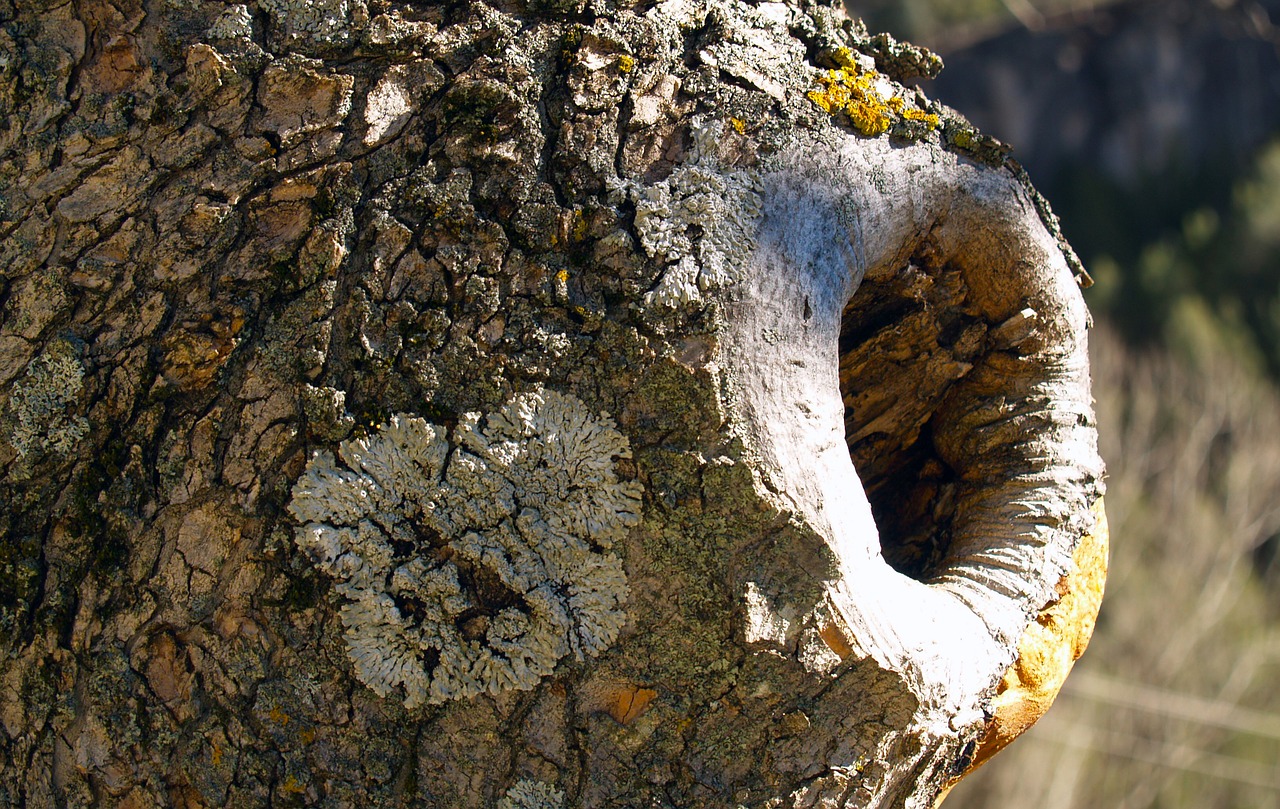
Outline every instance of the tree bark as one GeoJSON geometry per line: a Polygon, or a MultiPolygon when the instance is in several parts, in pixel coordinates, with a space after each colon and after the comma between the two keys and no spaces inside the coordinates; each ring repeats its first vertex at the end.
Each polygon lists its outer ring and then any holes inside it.
{"type": "Polygon", "coordinates": [[[869,34],[832,5],[670,0],[656,5],[570,0],[425,5],[374,0],[261,0],[252,6],[200,0],[77,0],[54,6],[0,0],[0,305],[0,803],[17,806],[924,807],[1043,712],[1089,635],[1106,564],[1079,269],[1047,207],[1000,145],[901,82],[941,67],[930,53],[869,34]]]}

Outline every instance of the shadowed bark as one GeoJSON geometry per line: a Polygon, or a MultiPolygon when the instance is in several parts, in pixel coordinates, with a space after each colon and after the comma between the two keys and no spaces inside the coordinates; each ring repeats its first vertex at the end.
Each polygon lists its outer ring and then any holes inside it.
{"type": "Polygon", "coordinates": [[[0,66],[0,564],[0,803],[30,806],[930,806],[956,778],[1039,716],[1087,639],[1100,592],[1105,546],[1077,267],[1046,206],[998,144],[899,81],[939,69],[931,54],[868,33],[832,6],[736,3],[427,5],[376,0],[76,2],[50,8],[0,2],[5,61],[0,66]]]}

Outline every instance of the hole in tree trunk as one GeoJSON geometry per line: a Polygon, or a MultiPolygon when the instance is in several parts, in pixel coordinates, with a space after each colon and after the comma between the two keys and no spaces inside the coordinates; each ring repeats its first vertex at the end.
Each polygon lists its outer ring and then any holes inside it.
{"type": "Polygon", "coordinates": [[[958,271],[916,260],[900,271],[866,278],[843,313],[840,340],[840,385],[845,407],[846,437],[853,461],[871,504],[885,559],[895,570],[919,580],[927,579],[947,556],[958,476],[939,456],[933,443],[932,425],[935,415],[947,407],[949,391],[987,351],[986,324],[967,303],[968,292],[958,271]]]}

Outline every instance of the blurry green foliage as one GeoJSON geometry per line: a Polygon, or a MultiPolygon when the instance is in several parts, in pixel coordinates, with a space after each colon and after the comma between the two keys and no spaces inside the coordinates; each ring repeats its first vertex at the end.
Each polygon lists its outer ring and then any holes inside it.
{"type": "Polygon", "coordinates": [[[1113,187],[1111,203],[1091,209],[1055,200],[1097,283],[1087,296],[1094,311],[1115,323],[1129,342],[1138,346],[1165,343],[1188,355],[1197,354],[1196,335],[1205,340],[1211,332],[1221,335],[1247,362],[1259,362],[1275,378],[1280,380],[1280,143],[1279,139],[1263,150],[1249,174],[1227,185],[1216,201],[1209,192],[1200,200],[1187,197],[1179,227],[1160,229],[1155,222],[1145,230],[1138,214],[1117,212],[1143,206],[1132,194],[1113,187]],[[1129,222],[1131,229],[1110,235],[1116,221],[1129,222]]]}

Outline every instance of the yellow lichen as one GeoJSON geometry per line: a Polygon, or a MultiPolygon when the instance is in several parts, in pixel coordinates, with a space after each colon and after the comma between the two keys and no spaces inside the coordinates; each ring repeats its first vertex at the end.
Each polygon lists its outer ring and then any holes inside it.
{"type": "Polygon", "coordinates": [[[633,57],[627,54],[623,54],[618,57],[617,64],[619,71],[625,74],[630,72],[634,69],[635,61],[633,57]]]}
{"type": "Polygon", "coordinates": [[[886,110],[887,108],[874,102],[862,101],[853,101],[846,107],[846,111],[854,125],[859,131],[868,136],[877,136],[887,131],[891,123],[891,119],[886,110]]]}
{"type": "Polygon", "coordinates": [[[832,106],[825,93],[814,90],[807,92],[806,96],[816,105],[820,107],[824,112],[831,113],[833,112],[832,106]]]}
{"type": "Polygon", "coordinates": [[[977,144],[974,131],[966,129],[959,129],[952,135],[951,140],[953,144],[963,149],[973,149],[977,144]]]}
{"type": "Polygon", "coordinates": [[[841,68],[850,69],[857,69],[857,63],[850,49],[846,47],[840,47],[831,52],[831,57],[841,68]]]}
{"type": "Polygon", "coordinates": [[[817,78],[821,89],[809,91],[806,95],[814,104],[829,114],[845,113],[858,131],[865,135],[874,137],[886,132],[893,123],[894,115],[906,121],[925,123],[930,129],[938,127],[938,116],[915,108],[902,96],[893,95],[886,98],[881,89],[882,77],[876,70],[860,70],[848,54],[835,53],[838,63],[849,65],[840,69],[829,70],[826,75],[817,78]]]}
{"type": "Polygon", "coordinates": [[[566,283],[569,277],[569,272],[565,269],[560,269],[555,275],[556,281],[560,283],[566,283]]]}
{"type": "Polygon", "coordinates": [[[858,71],[854,68],[828,71],[827,75],[817,79],[823,89],[808,92],[807,97],[827,113],[845,112],[859,131],[868,136],[879,135],[888,129],[891,122],[889,105],[875,85],[879,75],[876,71],[858,71]]]}
{"type": "Polygon", "coordinates": [[[729,120],[731,126],[737,133],[741,134],[745,132],[745,123],[743,120],[733,117],[732,116],[729,120]]]}
{"type": "Polygon", "coordinates": [[[902,117],[906,120],[913,121],[918,121],[926,123],[931,129],[939,126],[940,120],[938,115],[934,113],[929,113],[916,109],[907,109],[901,112],[902,117]]]}

